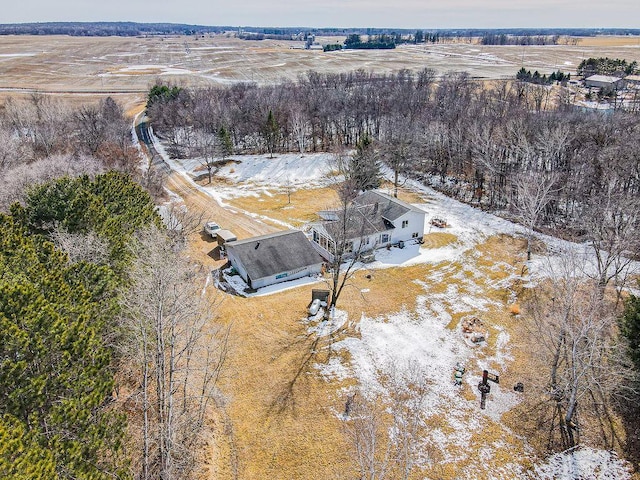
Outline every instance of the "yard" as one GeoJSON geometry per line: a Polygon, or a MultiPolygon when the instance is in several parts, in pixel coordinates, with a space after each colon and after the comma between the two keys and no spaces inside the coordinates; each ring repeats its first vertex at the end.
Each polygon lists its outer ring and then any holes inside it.
{"type": "MultiPolygon", "coordinates": [[[[216,314],[218,321],[232,325],[232,342],[227,373],[221,386],[225,399],[226,425],[210,443],[209,478],[285,479],[296,478],[354,478],[353,446],[345,435],[344,405],[358,388],[387,395],[388,379],[418,366],[427,388],[425,408],[426,421],[420,432],[420,467],[412,478],[523,478],[537,464],[537,475],[563,468],[562,458],[546,468],[533,440],[522,435],[532,420],[517,409],[527,392],[535,352],[527,346],[517,306],[535,282],[545,281],[545,266],[559,256],[562,250],[579,247],[540,235],[541,253],[547,248],[550,256],[537,254],[524,270],[526,258],[524,231],[518,226],[450,199],[427,188],[408,182],[399,196],[427,211],[426,218],[446,218],[446,228],[427,226],[423,244],[378,251],[375,261],[358,272],[341,298],[333,324],[325,325],[306,317],[312,288],[323,288],[322,281],[301,286],[281,284],[246,298],[227,296],[216,314]],[[480,318],[488,334],[485,342],[474,346],[461,333],[460,320],[471,315],[480,318]],[[484,368],[499,376],[501,383],[493,385],[485,410],[480,410],[478,384],[484,368]],[[466,366],[461,386],[454,386],[453,375],[457,361],[466,366]],[[514,392],[516,382],[525,382],[525,394],[514,392]]],[[[322,174],[323,163],[330,170],[326,155],[308,155],[297,165],[295,155],[271,159],[258,155],[238,158],[218,172],[212,186],[201,185],[199,190],[212,196],[230,212],[243,214],[281,228],[299,227],[314,217],[314,212],[331,206],[336,200],[327,175],[322,174]],[[312,172],[303,166],[311,160],[316,167],[312,172]]],[[[629,478],[622,461],[610,457],[608,467],[613,474],[599,478],[629,478]]],[[[196,167],[195,161],[174,162],[172,167],[188,177],[196,167]]],[[[603,453],[589,450],[585,465],[603,453]]]]}

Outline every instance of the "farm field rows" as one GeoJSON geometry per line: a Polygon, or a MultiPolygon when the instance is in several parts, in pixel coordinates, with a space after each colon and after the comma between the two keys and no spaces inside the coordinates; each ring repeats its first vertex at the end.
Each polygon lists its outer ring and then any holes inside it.
{"type": "MultiPolygon", "coordinates": [[[[0,92],[20,93],[26,91],[38,91],[84,95],[110,94],[129,99],[133,97],[143,98],[150,85],[159,80],[183,85],[202,86],[240,82],[272,83],[285,78],[294,79],[310,70],[335,73],[362,69],[366,71],[390,72],[405,68],[414,71],[432,67],[439,75],[451,71],[467,71],[472,77],[484,79],[512,78],[521,66],[544,73],[560,70],[573,72],[581,60],[590,57],[624,58],[628,61],[640,61],[640,40],[636,37],[599,37],[582,39],[577,45],[535,46],[487,46],[465,43],[402,45],[393,50],[354,50],[328,53],[300,49],[302,42],[266,40],[262,41],[245,41],[221,35],[202,37],[152,37],[146,38],[35,36],[0,36],[0,92]]],[[[324,43],[342,41],[339,36],[319,39],[324,43]]]]}

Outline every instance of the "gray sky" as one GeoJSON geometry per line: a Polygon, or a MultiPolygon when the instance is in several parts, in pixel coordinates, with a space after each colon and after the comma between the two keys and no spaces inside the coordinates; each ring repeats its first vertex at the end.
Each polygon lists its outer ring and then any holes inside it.
{"type": "Polygon", "coordinates": [[[601,0],[597,1],[555,0],[208,0],[4,0],[0,17],[0,23],[12,23],[62,21],[124,21],[184,23],[208,25],[259,26],[363,27],[418,28],[485,28],[570,27],[596,28],[601,27],[640,28],[640,0],[601,0]]]}

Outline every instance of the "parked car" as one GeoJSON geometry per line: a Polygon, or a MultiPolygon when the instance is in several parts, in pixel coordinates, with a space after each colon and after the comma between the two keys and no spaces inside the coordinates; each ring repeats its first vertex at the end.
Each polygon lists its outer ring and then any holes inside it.
{"type": "Polygon", "coordinates": [[[204,228],[205,232],[210,235],[212,239],[216,239],[218,230],[220,230],[221,227],[216,223],[212,221],[208,221],[210,222],[205,223],[204,228]]]}

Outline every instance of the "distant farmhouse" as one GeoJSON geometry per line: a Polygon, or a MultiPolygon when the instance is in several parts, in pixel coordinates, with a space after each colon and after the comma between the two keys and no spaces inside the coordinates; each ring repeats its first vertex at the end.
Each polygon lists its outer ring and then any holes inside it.
{"type": "Polygon", "coordinates": [[[226,253],[230,262],[250,288],[256,289],[282,282],[320,273],[323,260],[312,246],[303,232],[296,230],[291,230],[225,243],[226,253]]]}
{"type": "MultiPolygon", "coordinates": [[[[347,252],[362,252],[384,247],[401,242],[405,242],[413,240],[421,240],[424,234],[425,215],[424,211],[398,199],[377,191],[366,191],[353,200],[353,208],[349,210],[351,217],[347,223],[348,227],[347,238],[347,252]]],[[[334,210],[319,212],[323,221],[312,224],[311,229],[312,243],[321,256],[329,261],[333,261],[336,241],[343,234],[339,231],[344,222],[340,221],[340,211],[334,210]]]]}
{"type": "Polygon", "coordinates": [[[616,89],[624,88],[624,79],[617,77],[613,76],[599,75],[593,75],[585,78],[585,84],[587,87],[602,88],[615,90],[616,89]]]}

